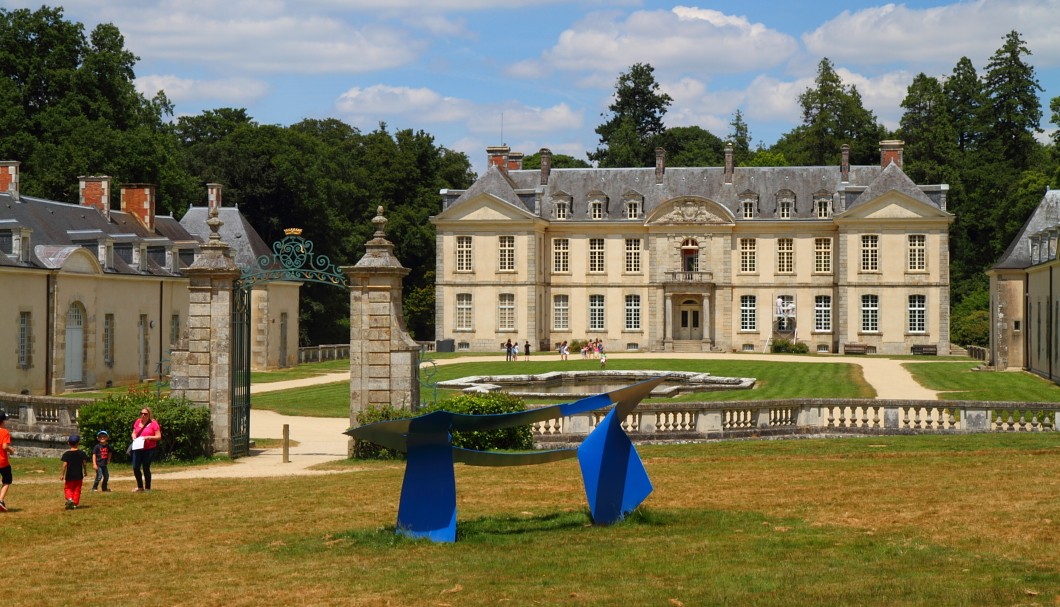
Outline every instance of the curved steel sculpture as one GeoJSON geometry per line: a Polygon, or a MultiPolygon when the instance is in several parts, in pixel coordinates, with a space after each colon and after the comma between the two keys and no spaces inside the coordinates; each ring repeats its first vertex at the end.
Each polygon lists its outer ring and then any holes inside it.
{"type": "Polygon", "coordinates": [[[620,521],[651,493],[652,485],[634,446],[621,425],[623,420],[665,377],[659,377],[618,390],[585,398],[575,402],[508,414],[470,415],[439,411],[413,418],[385,421],[346,430],[347,435],[408,454],[398,511],[397,530],[399,534],[441,542],[453,542],[456,538],[456,512],[455,463],[480,466],[507,466],[540,464],[578,457],[590,511],[594,524],[608,525],[620,521]],[[482,431],[528,424],[609,407],[614,407],[577,448],[521,453],[486,452],[453,447],[451,440],[451,431],[482,431]]]}

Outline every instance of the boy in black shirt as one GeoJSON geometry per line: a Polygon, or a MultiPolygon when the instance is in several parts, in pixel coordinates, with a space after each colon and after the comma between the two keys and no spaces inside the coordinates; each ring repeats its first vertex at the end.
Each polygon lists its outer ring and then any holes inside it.
{"type": "Polygon", "coordinates": [[[64,492],[66,499],[66,510],[75,509],[79,506],[81,490],[89,458],[87,454],[79,449],[80,436],[76,434],[69,436],[68,442],[70,449],[64,452],[61,458],[62,462],[61,478],[64,482],[64,492]]]}
{"type": "Polygon", "coordinates": [[[102,479],[102,491],[109,492],[109,473],[108,466],[111,455],[111,449],[109,445],[109,434],[104,430],[97,432],[97,444],[94,446],[92,456],[93,467],[96,472],[94,481],[92,491],[98,491],[102,479]]]}

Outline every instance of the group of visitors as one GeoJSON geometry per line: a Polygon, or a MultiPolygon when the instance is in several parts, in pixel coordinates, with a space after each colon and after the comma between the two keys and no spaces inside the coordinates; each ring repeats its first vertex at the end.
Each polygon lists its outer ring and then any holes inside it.
{"type": "MultiPolygon", "coordinates": [[[[503,344],[501,344],[502,349],[504,349],[506,353],[506,361],[516,361],[519,359],[520,347],[517,340],[513,343],[511,339],[509,339],[503,344]]],[[[522,347],[523,351],[524,360],[529,360],[530,357],[531,347],[530,343],[527,339],[522,347]]]]}
{"type": "MultiPolygon", "coordinates": [[[[68,511],[80,507],[82,486],[87,473],[88,462],[92,463],[96,476],[91,490],[109,492],[109,463],[113,455],[109,440],[109,433],[104,429],[97,433],[91,456],[80,448],[81,438],[78,434],[71,434],[67,439],[68,448],[60,457],[62,464],[59,478],[64,484],[65,507],[68,511]]],[[[160,425],[149,408],[144,407],[132,425],[130,453],[137,486],[134,492],[151,491],[151,462],[158,444],[162,437],[160,425]]],[[[6,413],[0,409],[0,512],[8,511],[5,499],[12,481],[12,474],[9,456],[14,454],[9,431],[4,427],[7,417],[6,413]]]]}
{"type": "MultiPolygon", "coordinates": [[[[601,360],[601,366],[606,366],[606,355],[602,340],[598,339],[597,340],[589,341],[581,348],[582,359],[587,359],[592,358],[601,360]]],[[[560,360],[568,360],[570,347],[568,341],[564,340],[558,347],[557,350],[560,356],[560,360]]]]}

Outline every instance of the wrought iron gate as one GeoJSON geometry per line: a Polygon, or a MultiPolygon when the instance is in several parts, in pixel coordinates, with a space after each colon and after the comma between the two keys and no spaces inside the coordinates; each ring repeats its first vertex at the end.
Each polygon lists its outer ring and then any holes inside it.
{"type": "Polygon", "coordinates": [[[251,317],[251,291],[254,286],[275,281],[315,282],[349,289],[348,280],[343,272],[324,255],[315,255],[313,242],[301,237],[301,229],[285,229],[285,238],[272,244],[273,253],[259,256],[254,265],[243,270],[233,289],[231,337],[232,341],[231,364],[231,452],[234,457],[247,455],[249,450],[251,397],[250,392],[251,339],[254,328],[251,317]]]}

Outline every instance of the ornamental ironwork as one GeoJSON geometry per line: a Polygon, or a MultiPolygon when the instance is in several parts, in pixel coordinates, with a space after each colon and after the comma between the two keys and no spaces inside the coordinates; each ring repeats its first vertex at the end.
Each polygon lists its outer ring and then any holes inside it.
{"type": "Polygon", "coordinates": [[[245,289],[259,283],[271,281],[289,281],[312,282],[344,287],[350,286],[347,277],[326,255],[314,253],[314,242],[302,237],[299,230],[285,230],[286,237],[272,244],[273,254],[260,255],[252,266],[244,269],[238,284],[245,289]]]}

